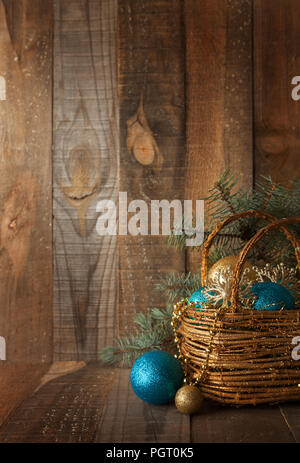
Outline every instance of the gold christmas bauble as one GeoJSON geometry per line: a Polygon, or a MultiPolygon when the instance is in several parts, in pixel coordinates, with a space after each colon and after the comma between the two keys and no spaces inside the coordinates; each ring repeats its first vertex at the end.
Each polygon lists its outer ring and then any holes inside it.
{"type": "Polygon", "coordinates": [[[195,413],[199,411],[202,405],[203,401],[203,397],[199,389],[195,386],[187,385],[180,388],[177,392],[175,398],[175,404],[179,412],[186,414],[191,414],[195,413]]]}
{"type": "MultiPolygon", "coordinates": [[[[228,268],[233,272],[235,268],[238,258],[238,256],[229,256],[222,258],[219,260],[214,264],[213,264],[208,273],[208,281],[214,278],[217,272],[222,269],[228,268]]],[[[256,274],[251,263],[247,260],[244,265],[244,270],[249,268],[249,272],[247,274],[247,278],[251,281],[255,281],[256,279],[256,274]]]]}

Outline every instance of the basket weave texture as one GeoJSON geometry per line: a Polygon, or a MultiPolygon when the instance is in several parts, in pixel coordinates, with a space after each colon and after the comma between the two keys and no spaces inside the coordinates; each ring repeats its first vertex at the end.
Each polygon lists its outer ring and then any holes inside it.
{"type": "Polygon", "coordinates": [[[202,256],[202,284],[205,285],[207,280],[207,262],[208,252],[215,236],[226,224],[243,217],[259,217],[272,222],[257,232],[241,251],[233,275],[230,306],[221,306],[208,305],[200,310],[195,308],[193,304],[184,302],[178,335],[180,339],[180,348],[182,356],[187,359],[187,375],[192,380],[202,377],[199,386],[205,397],[224,403],[236,405],[267,403],[275,403],[300,399],[300,361],[293,360],[292,351],[295,346],[292,342],[294,338],[300,336],[300,307],[290,310],[273,311],[267,310],[256,310],[242,305],[239,300],[239,283],[248,253],[259,240],[276,228],[280,228],[294,247],[299,269],[300,257],[300,246],[295,237],[285,226],[292,223],[300,223],[300,217],[277,220],[265,212],[249,211],[231,216],[220,223],[204,244],[202,256]]]}

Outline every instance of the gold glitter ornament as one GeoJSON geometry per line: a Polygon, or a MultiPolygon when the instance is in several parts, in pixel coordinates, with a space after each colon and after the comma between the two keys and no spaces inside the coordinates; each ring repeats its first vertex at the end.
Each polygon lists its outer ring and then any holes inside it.
{"type": "MultiPolygon", "coordinates": [[[[212,266],[209,271],[208,276],[208,281],[209,281],[214,278],[215,275],[222,269],[231,269],[233,273],[238,260],[238,256],[228,256],[223,258],[219,260],[214,264],[212,266]]],[[[252,264],[248,261],[246,261],[244,265],[244,270],[248,269],[247,272],[247,279],[254,282],[256,279],[256,273],[253,268],[252,264]]]]}
{"type": "Polygon", "coordinates": [[[180,413],[188,414],[192,414],[197,413],[200,409],[202,405],[203,401],[203,397],[200,391],[196,386],[190,385],[185,385],[178,390],[175,397],[175,404],[177,408],[180,413]]]}

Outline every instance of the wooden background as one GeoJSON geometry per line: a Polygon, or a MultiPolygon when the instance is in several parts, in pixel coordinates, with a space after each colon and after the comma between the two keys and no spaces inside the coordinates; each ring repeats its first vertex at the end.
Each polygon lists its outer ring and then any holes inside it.
{"type": "Polygon", "coordinates": [[[52,17],[52,2],[48,0],[28,0],[16,1],[8,0],[0,2],[0,75],[6,80],[6,100],[0,102],[0,157],[1,161],[0,202],[1,213],[0,218],[0,274],[0,333],[6,338],[7,352],[7,361],[0,362],[0,387],[3,392],[0,398],[0,421],[26,395],[39,379],[52,359],[53,339],[52,333],[53,319],[52,297],[53,291],[52,264],[52,171],[51,149],[52,129],[52,47],[53,40],[52,17]]]}
{"type": "MultiPolygon", "coordinates": [[[[300,73],[300,2],[294,0],[2,0],[0,14],[0,75],[6,79],[7,99],[0,102],[1,172],[0,189],[1,231],[0,335],[7,339],[7,362],[1,362],[1,380],[7,390],[18,376],[31,384],[33,377],[26,363],[39,365],[37,376],[42,374],[46,365],[53,361],[98,360],[100,348],[111,343],[114,335],[130,332],[135,312],[166,304],[164,299],[154,291],[155,282],[166,273],[198,269],[199,257],[196,253],[176,251],[167,247],[165,237],[135,236],[99,236],[96,231],[96,204],[99,199],[112,199],[117,202],[119,192],[127,192],[129,199],[196,199],[204,196],[226,166],[238,173],[241,184],[251,186],[262,173],[284,183],[293,178],[299,178],[300,103],[291,99],[291,79],[300,73]]],[[[14,406],[26,391],[17,390],[10,402],[14,406]]]]}
{"type": "Polygon", "coordinates": [[[117,202],[118,194],[119,149],[117,67],[117,2],[113,0],[96,1],[56,0],[54,4],[54,73],[53,77],[54,95],[53,134],[54,256],[54,358],[58,360],[96,360],[101,348],[111,343],[117,322],[118,289],[117,278],[117,236],[100,237],[96,230],[96,221],[99,214],[96,210],[97,201],[107,199],[117,202]]]}

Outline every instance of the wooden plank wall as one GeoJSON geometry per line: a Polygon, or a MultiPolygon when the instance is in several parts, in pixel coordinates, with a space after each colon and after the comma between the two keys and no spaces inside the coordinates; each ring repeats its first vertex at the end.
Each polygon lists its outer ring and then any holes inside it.
{"type": "Polygon", "coordinates": [[[0,362],[0,382],[1,386],[0,409],[0,422],[34,385],[52,359],[52,183],[51,175],[52,97],[52,0],[7,0],[0,2],[0,76],[5,79],[6,90],[0,101],[0,156],[1,162],[0,197],[0,229],[1,237],[0,260],[0,335],[6,338],[6,362],[0,362]]]}
{"type": "Polygon", "coordinates": [[[6,3],[10,28],[7,27],[6,14],[3,2],[1,2],[1,53],[0,73],[6,80],[6,100],[0,102],[1,134],[1,182],[0,192],[1,214],[1,308],[0,321],[1,333],[7,340],[7,359],[15,361],[50,361],[52,354],[52,223],[51,212],[52,208],[51,169],[51,142],[52,60],[52,33],[51,20],[52,14],[51,1],[13,2],[6,3]]]}
{"type": "MultiPolygon", "coordinates": [[[[252,100],[252,0],[185,0],[186,50],[186,97],[187,113],[186,117],[187,133],[187,161],[185,198],[197,199],[205,197],[225,168],[229,167],[239,175],[241,185],[251,187],[253,180],[253,161],[252,100]]],[[[197,271],[201,257],[199,253],[188,252],[187,268],[192,271],[197,271]]]]}
{"type": "Polygon", "coordinates": [[[54,262],[55,266],[54,289],[54,355],[56,360],[96,360],[102,347],[112,342],[112,337],[115,332],[118,294],[117,279],[117,236],[98,236],[96,229],[97,214],[96,209],[97,201],[107,199],[117,201],[118,189],[118,170],[119,154],[116,41],[117,0],[55,0],[54,83],[54,221],[54,262]]]}
{"type": "MultiPolygon", "coordinates": [[[[119,4],[119,81],[120,103],[120,191],[127,193],[128,203],[132,200],[144,200],[149,207],[151,200],[174,199],[183,199],[184,192],[185,142],[184,38],[183,15],[183,2],[179,0],[121,0],[119,4]]],[[[164,307],[167,299],[155,291],[155,285],[167,272],[183,272],[185,268],[185,257],[183,253],[167,247],[167,236],[135,236],[125,235],[119,237],[119,329],[121,333],[129,333],[134,314],[155,307],[164,307]]]]}
{"type": "Polygon", "coordinates": [[[254,15],[253,19],[254,29],[254,105],[255,137],[255,175],[270,175],[277,181],[287,185],[289,179],[295,179],[300,177],[300,162],[299,158],[300,146],[300,103],[292,99],[291,94],[293,88],[291,84],[293,76],[300,76],[300,41],[299,36],[300,14],[300,3],[296,0],[254,0],[254,15]]]}

